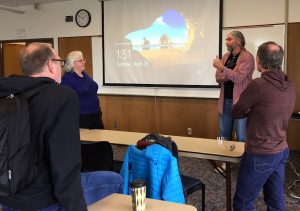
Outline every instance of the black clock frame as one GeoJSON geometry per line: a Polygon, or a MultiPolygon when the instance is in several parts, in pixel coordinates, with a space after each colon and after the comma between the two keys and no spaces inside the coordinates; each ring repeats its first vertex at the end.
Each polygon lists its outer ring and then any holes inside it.
{"type": "Polygon", "coordinates": [[[91,15],[89,11],[85,9],[81,9],[77,11],[75,17],[76,24],[80,27],[87,27],[91,22],[91,15]],[[78,20],[78,14],[83,11],[86,12],[88,16],[88,21],[85,25],[81,25],[78,21],[77,18],[78,20]]]}

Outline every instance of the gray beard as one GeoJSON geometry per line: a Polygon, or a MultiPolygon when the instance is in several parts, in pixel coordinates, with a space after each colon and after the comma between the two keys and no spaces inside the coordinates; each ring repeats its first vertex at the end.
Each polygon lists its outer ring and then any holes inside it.
{"type": "Polygon", "coordinates": [[[234,51],[234,47],[227,47],[227,49],[229,52],[233,52],[234,51]]]}

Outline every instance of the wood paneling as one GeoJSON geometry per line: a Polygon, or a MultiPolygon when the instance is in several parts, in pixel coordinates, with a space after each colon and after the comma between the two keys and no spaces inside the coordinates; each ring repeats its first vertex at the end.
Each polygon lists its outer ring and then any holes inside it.
{"type": "Polygon", "coordinates": [[[22,49],[27,45],[33,42],[39,42],[52,44],[50,45],[53,46],[53,39],[51,38],[42,38],[40,39],[32,39],[20,40],[0,41],[1,46],[1,50],[0,57],[1,55],[0,64],[0,76],[8,76],[12,74],[18,75],[22,75],[21,66],[20,68],[19,61],[19,56],[21,49],[22,49]]]}
{"type": "Polygon", "coordinates": [[[91,37],[87,36],[88,37],[68,37],[58,38],[58,42],[59,54],[62,58],[66,58],[69,52],[77,50],[82,51],[83,55],[86,60],[85,66],[86,68],[85,72],[91,76],[92,78],[93,76],[93,68],[92,63],[93,65],[92,56],[92,44],[91,37]]]}
{"type": "Polygon", "coordinates": [[[218,122],[217,103],[217,99],[177,98],[160,98],[160,104],[159,115],[161,127],[161,132],[165,134],[182,135],[187,136],[187,128],[192,128],[192,136],[199,137],[212,138],[216,138],[218,133],[218,122]]]}
{"type": "Polygon", "coordinates": [[[299,133],[300,125],[300,121],[298,120],[292,120],[294,119],[290,120],[287,132],[287,140],[290,149],[300,150],[299,133]]]}
{"type": "MultiPolygon", "coordinates": [[[[159,97],[138,96],[100,95],[100,101],[103,114],[103,120],[106,129],[137,132],[156,133],[184,136],[188,136],[187,132],[187,128],[192,128],[192,137],[215,138],[218,136],[219,128],[218,124],[217,99],[191,98],[159,97]]],[[[290,149],[300,150],[300,144],[298,135],[298,131],[300,126],[300,121],[291,120],[289,126],[287,133],[287,139],[290,149]]]]}
{"type": "Polygon", "coordinates": [[[288,26],[288,33],[287,54],[287,74],[290,80],[294,81],[296,85],[296,91],[297,95],[296,100],[296,105],[295,110],[300,111],[300,23],[290,23],[288,26]]]}
{"type": "Polygon", "coordinates": [[[3,46],[4,63],[4,67],[3,76],[6,77],[13,74],[16,75],[22,75],[22,72],[19,63],[19,54],[21,50],[21,49],[25,48],[25,45],[17,44],[4,43],[3,46]]]}
{"type": "Polygon", "coordinates": [[[106,129],[114,129],[127,131],[144,132],[148,133],[153,132],[157,133],[187,136],[187,128],[192,128],[192,136],[196,137],[211,138],[217,137],[218,131],[218,115],[216,109],[217,103],[216,99],[177,98],[171,97],[158,97],[132,96],[112,96],[107,95],[99,97],[100,99],[103,115],[103,119],[106,129]]]}
{"type": "Polygon", "coordinates": [[[152,97],[147,97],[125,96],[102,96],[100,99],[103,114],[103,118],[104,124],[106,129],[115,129],[127,131],[146,132],[157,132],[155,122],[155,111],[154,102],[152,97]]]}
{"type": "MultiPolygon", "coordinates": [[[[296,86],[296,102],[295,111],[300,111],[300,38],[300,23],[289,23],[288,26],[287,59],[287,74],[290,80],[294,81],[296,86]]],[[[295,120],[291,120],[289,124],[289,127],[287,133],[287,138],[289,145],[290,148],[300,150],[299,133],[300,125],[300,121],[295,120]]]]}

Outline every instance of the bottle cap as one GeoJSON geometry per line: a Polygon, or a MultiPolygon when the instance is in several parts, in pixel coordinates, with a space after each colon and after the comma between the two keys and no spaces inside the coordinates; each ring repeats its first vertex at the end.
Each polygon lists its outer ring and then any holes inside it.
{"type": "Polygon", "coordinates": [[[140,179],[137,179],[133,180],[130,184],[130,188],[140,188],[146,186],[146,182],[144,180],[140,179]]]}

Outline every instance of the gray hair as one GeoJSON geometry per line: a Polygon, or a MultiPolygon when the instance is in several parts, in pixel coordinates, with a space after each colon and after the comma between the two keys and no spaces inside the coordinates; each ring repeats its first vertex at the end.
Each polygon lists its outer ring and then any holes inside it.
{"type": "Polygon", "coordinates": [[[69,72],[73,71],[74,65],[74,61],[77,61],[83,58],[83,53],[80,51],[71,51],[67,56],[66,61],[66,65],[65,63],[64,70],[65,72],[69,72]]]}
{"type": "Polygon", "coordinates": [[[55,57],[53,49],[50,44],[46,43],[39,43],[36,42],[29,44],[26,48],[22,49],[20,53],[19,60],[20,66],[24,75],[30,75],[42,72],[44,67],[48,61],[54,58],[55,57]]]}
{"type": "Polygon", "coordinates": [[[269,41],[270,42],[266,42],[260,45],[257,52],[257,56],[262,67],[267,70],[280,70],[282,69],[282,65],[284,54],[283,48],[275,42],[269,41]]]}
{"type": "Polygon", "coordinates": [[[243,33],[239,31],[232,31],[231,33],[233,37],[238,38],[236,39],[240,39],[241,43],[241,47],[244,48],[246,43],[245,40],[243,33]]]}

